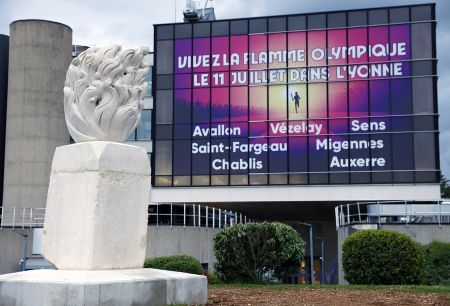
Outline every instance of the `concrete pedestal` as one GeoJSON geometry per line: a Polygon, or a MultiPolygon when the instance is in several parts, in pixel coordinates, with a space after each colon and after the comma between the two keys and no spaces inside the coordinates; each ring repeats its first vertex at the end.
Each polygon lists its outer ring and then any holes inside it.
{"type": "Polygon", "coordinates": [[[42,255],[60,270],[96,270],[142,268],[145,259],[147,232],[147,210],[151,188],[149,160],[145,150],[139,147],[112,142],[95,141],[57,147],[53,160],[47,202],[42,245],[42,255]]]}
{"type": "Polygon", "coordinates": [[[177,304],[207,304],[207,277],[182,273],[151,269],[128,269],[126,270],[92,271],[52,270],[36,270],[3,275],[0,275],[0,306],[33,306],[37,305],[56,306],[66,305],[71,306],[153,306],[177,304]]]}
{"type": "Polygon", "coordinates": [[[3,275],[0,276],[0,306],[33,306],[37,305],[56,306],[134,306],[178,304],[207,304],[207,278],[203,276],[151,269],[142,269],[145,257],[147,237],[147,212],[150,196],[150,166],[146,152],[143,148],[117,143],[95,141],[58,147],[54,156],[48,194],[42,245],[42,254],[60,270],[36,270],[3,275]]]}

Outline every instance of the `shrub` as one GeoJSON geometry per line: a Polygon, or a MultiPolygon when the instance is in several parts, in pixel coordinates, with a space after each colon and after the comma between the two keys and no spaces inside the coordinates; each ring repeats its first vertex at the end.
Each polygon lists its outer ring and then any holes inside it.
{"type": "Polygon", "coordinates": [[[217,260],[215,265],[215,269],[220,279],[226,282],[249,282],[254,283],[265,282],[274,276],[279,278],[297,271],[305,252],[305,243],[293,228],[285,224],[264,222],[265,223],[256,223],[238,224],[221,230],[214,238],[214,253],[217,260]]]}
{"type": "Polygon", "coordinates": [[[425,270],[424,283],[428,285],[450,285],[450,243],[434,241],[424,247],[425,257],[425,270]]]}
{"type": "Polygon", "coordinates": [[[144,263],[144,268],[152,268],[173,271],[182,272],[201,275],[203,274],[203,269],[199,261],[195,258],[191,256],[185,255],[174,255],[170,256],[165,256],[150,258],[146,259],[144,263]]]}
{"type": "Polygon", "coordinates": [[[215,273],[212,271],[208,271],[207,276],[208,284],[221,284],[221,282],[219,278],[216,273],[215,273]]]}
{"type": "Polygon", "coordinates": [[[352,284],[396,285],[403,284],[420,284],[423,278],[424,262],[422,247],[407,236],[398,232],[386,230],[363,230],[353,234],[346,239],[343,245],[343,257],[342,261],[345,274],[344,277],[352,284]]]}

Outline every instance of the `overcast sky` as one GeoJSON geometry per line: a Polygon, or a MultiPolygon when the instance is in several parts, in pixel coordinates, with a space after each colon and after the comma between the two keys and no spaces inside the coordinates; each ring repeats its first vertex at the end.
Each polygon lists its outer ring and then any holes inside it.
{"type": "MultiPolygon", "coordinates": [[[[117,43],[126,47],[139,46],[149,46],[153,51],[153,23],[168,23],[176,21],[182,21],[182,11],[185,6],[185,0],[83,0],[0,0],[0,34],[9,34],[9,25],[12,21],[20,19],[44,19],[61,22],[70,26],[73,30],[73,44],[93,46],[101,46],[113,43],[117,43]]],[[[429,1],[405,0],[334,0],[322,1],[300,0],[215,0],[211,2],[215,8],[217,19],[261,16],[335,10],[411,4],[433,2],[437,2],[437,44],[439,84],[438,89],[440,120],[440,127],[441,167],[445,176],[450,178],[450,109],[450,0],[429,1]]],[[[203,6],[204,0],[201,0],[203,6]]]]}

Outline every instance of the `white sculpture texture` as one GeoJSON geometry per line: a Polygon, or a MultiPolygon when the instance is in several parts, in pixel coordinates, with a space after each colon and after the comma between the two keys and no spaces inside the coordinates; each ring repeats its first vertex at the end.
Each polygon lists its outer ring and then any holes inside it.
{"type": "Polygon", "coordinates": [[[65,117],[69,132],[76,142],[97,141],[107,141],[122,142],[133,132],[140,120],[143,105],[143,97],[148,89],[145,80],[149,70],[145,57],[149,53],[148,48],[124,49],[117,45],[113,45],[102,48],[89,48],[73,60],[67,72],[64,90],[64,103],[65,117]]]}

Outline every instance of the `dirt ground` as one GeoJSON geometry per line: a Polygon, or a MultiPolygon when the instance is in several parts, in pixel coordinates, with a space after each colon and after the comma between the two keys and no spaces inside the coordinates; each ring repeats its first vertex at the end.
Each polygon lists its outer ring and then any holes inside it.
{"type": "Polygon", "coordinates": [[[355,290],[341,289],[311,288],[299,288],[284,290],[276,290],[264,288],[241,288],[226,287],[222,288],[208,288],[208,305],[216,305],[227,306],[234,305],[255,306],[268,305],[272,306],[283,305],[308,306],[329,305],[341,306],[360,305],[400,305],[450,305],[450,293],[422,293],[392,289],[378,290],[355,290]]]}

